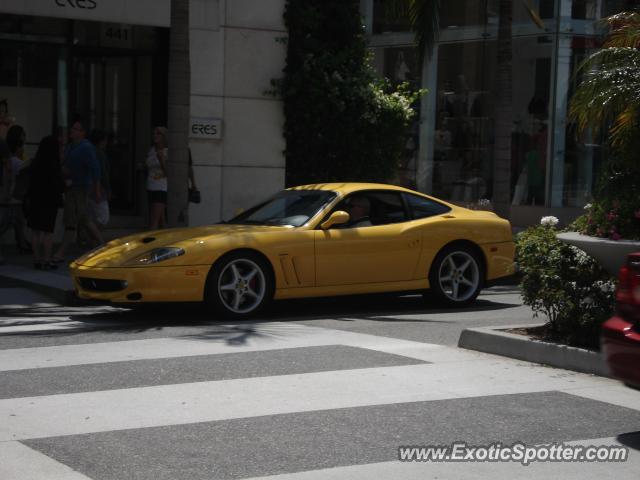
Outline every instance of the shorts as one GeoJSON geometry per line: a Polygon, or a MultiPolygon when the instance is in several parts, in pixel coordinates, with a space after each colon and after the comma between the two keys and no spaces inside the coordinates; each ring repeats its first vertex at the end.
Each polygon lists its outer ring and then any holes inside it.
{"type": "Polygon", "coordinates": [[[158,203],[160,203],[166,205],[167,203],[167,192],[165,191],[152,190],[148,190],[148,198],[149,204],[158,203]]]}
{"type": "Polygon", "coordinates": [[[63,221],[66,229],[76,229],[80,225],[85,225],[89,223],[88,204],[88,191],[82,188],[74,188],[72,187],[65,192],[64,199],[64,206],[63,221]]]}

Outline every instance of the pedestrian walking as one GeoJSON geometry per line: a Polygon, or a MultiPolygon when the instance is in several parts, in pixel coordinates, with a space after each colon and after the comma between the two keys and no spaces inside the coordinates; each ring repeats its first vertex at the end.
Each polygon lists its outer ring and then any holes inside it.
{"type": "Polygon", "coordinates": [[[0,139],[5,140],[9,129],[15,122],[15,118],[11,116],[9,112],[9,108],[7,99],[0,99],[0,139]]]}
{"type": "Polygon", "coordinates": [[[69,246],[75,239],[79,226],[86,228],[90,235],[92,243],[96,246],[103,243],[102,235],[88,214],[88,198],[90,191],[93,191],[97,199],[100,200],[100,167],[96,155],[95,147],[86,138],[86,130],[81,120],[75,120],[69,133],[71,142],[65,148],[63,171],[65,178],[66,188],[64,196],[64,220],[65,230],[62,242],[53,260],[58,263],[64,261],[66,252],[69,246]]]}
{"type": "Polygon", "coordinates": [[[54,136],[47,136],[41,140],[35,157],[31,166],[29,188],[25,197],[25,203],[27,215],[27,223],[32,232],[32,245],[34,256],[34,268],[39,269],[56,269],[57,265],[52,261],[53,234],[55,227],[58,210],[63,206],[63,199],[64,181],[62,177],[61,162],[61,147],[59,139],[54,136]]]}
{"type": "Polygon", "coordinates": [[[93,129],[89,135],[89,139],[96,149],[96,155],[100,168],[100,177],[99,186],[100,198],[96,197],[95,190],[91,190],[89,197],[89,208],[92,219],[99,228],[104,228],[108,223],[110,216],[109,201],[111,197],[110,172],[110,167],[106,151],[107,139],[107,135],[105,131],[98,129],[93,129]]]}
{"type": "Polygon", "coordinates": [[[2,201],[2,207],[3,213],[0,219],[0,237],[10,228],[14,228],[14,235],[18,252],[27,253],[32,250],[25,234],[26,226],[22,202],[27,187],[28,177],[27,167],[29,162],[23,161],[26,134],[24,128],[18,125],[12,125],[7,132],[6,144],[10,153],[10,159],[5,162],[6,184],[4,190],[4,197],[2,201]]]}
{"type": "MultiPolygon", "coordinates": [[[[12,182],[11,181],[11,169],[10,164],[11,154],[8,146],[5,140],[0,137],[0,225],[4,223],[4,216],[8,214],[8,207],[5,206],[11,197],[12,182]]],[[[0,265],[4,264],[5,260],[0,247],[0,265]]]]}
{"type": "Polygon", "coordinates": [[[164,127],[159,126],[154,128],[153,135],[153,143],[150,149],[146,160],[147,180],[146,184],[148,193],[149,207],[149,228],[152,230],[165,227],[165,215],[167,200],[167,170],[168,148],[168,130],[164,127]]]}

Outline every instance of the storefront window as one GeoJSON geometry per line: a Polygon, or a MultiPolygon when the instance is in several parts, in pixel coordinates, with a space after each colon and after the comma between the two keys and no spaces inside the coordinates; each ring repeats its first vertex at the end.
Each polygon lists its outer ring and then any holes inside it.
{"type": "Polygon", "coordinates": [[[495,42],[479,42],[441,45],[439,50],[437,104],[437,117],[434,152],[433,193],[438,196],[458,202],[467,203],[490,197],[492,184],[492,165],[494,126],[494,111],[495,97],[493,76],[495,61],[495,42]]]}
{"type": "MultiPolygon", "coordinates": [[[[396,87],[400,84],[407,83],[415,90],[421,89],[421,59],[415,46],[400,46],[398,47],[387,47],[374,49],[373,63],[379,75],[389,80],[392,86],[396,87]]],[[[411,188],[416,188],[416,172],[419,147],[419,134],[420,102],[413,106],[416,112],[409,134],[405,140],[405,154],[397,168],[396,175],[392,183],[411,188]]]]}
{"type": "Polygon", "coordinates": [[[519,38],[513,39],[513,118],[511,180],[513,205],[532,205],[541,206],[545,204],[546,196],[546,185],[550,131],[551,69],[552,47],[553,43],[551,37],[545,36],[519,38]]]}
{"type": "Polygon", "coordinates": [[[602,16],[608,16],[622,12],[627,11],[638,8],[638,0],[600,0],[603,4],[603,11],[602,16]]]}
{"type": "MultiPolygon", "coordinates": [[[[574,126],[568,123],[567,112],[571,96],[579,80],[575,74],[578,65],[599,47],[597,21],[604,16],[615,14],[638,5],[636,0],[513,0],[513,68],[511,193],[513,206],[581,207],[589,201],[608,153],[606,134],[598,138],[587,135],[577,137],[574,126]],[[569,14],[572,33],[567,34],[569,14]]],[[[457,203],[470,204],[492,196],[496,106],[496,47],[500,0],[449,0],[441,3],[441,33],[432,63],[425,65],[426,78],[422,86],[430,89],[423,106],[428,125],[422,127],[421,139],[427,150],[419,155],[419,185],[421,189],[457,203]]],[[[412,81],[415,76],[403,46],[380,48],[376,51],[376,64],[380,73],[391,79],[412,81]]],[[[402,21],[387,23],[378,21],[378,31],[406,31],[402,21]]],[[[375,1],[379,21],[385,2],[375,1]]]]}
{"type": "Polygon", "coordinates": [[[65,47],[61,45],[42,43],[32,43],[12,41],[2,41],[0,45],[0,99],[6,100],[12,122],[23,127],[27,133],[25,155],[30,156],[34,154],[40,139],[54,132],[57,118],[58,101],[57,88],[59,59],[65,55],[65,47]]]}
{"type": "MultiPolygon", "coordinates": [[[[459,203],[474,203],[483,198],[491,198],[492,192],[495,125],[495,106],[498,93],[495,89],[496,42],[481,41],[441,45],[439,50],[436,130],[435,134],[433,188],[434,194],[459,203]]],[[[511,183],[513,205],[544,205],[549,143],[549,114],[552,42],[548,36],[516,38],[513,42],[513,115],[511,183]]]]}
{"type": "Polygon", "coordinates": [[[387,0],[373,0],[373,34],[380,34],[394,32],[407,32],[411,30],[409,20],[407,16],[402,14],[402,9],[396,8],[387,0]]]}
{"type": "Polygon", "coordinates": [[[1,15],[0,21],[0,98],[7,101],[10,117],[25,128],[27,135],[26,155],[33,156],[41,138],[56,132],[66,139],[70,120],[79,115],[90,129],[98,128],[105,131],[108,137],[107,153],[111,167],[112,209],[115,214],[135,214],[142,209],[138,197],[138,183],[143,183],[136,172],[136,164],[143,161],[150,144],[152,124],[166,124],[167,41],[169,32],[160,28],[88,21],[79,21],[20,15],[1,15]]]}
{"type": "MultiPolygon", "coordinates": [[[[564,162],[562,174],[563,186],[562,206],[571,207],[581,207],[590,201],[594,189],[596,185],[601,167],[607,156],[608,151],[606,137],[602,134],[597,137],[589,134],[578,135],[574,124],[567,122],[564,138],[564,162]]],[[[573,37],[564,40],[565,46],[564,50],[569,58],[570,71],[567,95],[570,99],[580,81],[580,76],[576,77],[575,73],[578,67],[599,45],[599,41],[593,38],[573,37]]]]}
{"type": "Polygon", "coordinates": [[[497,19],[498,15],[498,0],[448,0],[441,3],[441,24],[442,28],[454,28],[474,26],[484,26],[488,24],[493,23],[493,19],[497,19]]]}

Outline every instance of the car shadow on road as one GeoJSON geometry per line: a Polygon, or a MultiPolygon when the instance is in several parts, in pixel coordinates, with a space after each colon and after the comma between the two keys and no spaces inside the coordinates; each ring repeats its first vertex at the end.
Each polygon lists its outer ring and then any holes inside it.
{"type": "Polygon", "coordinates": [[[141,305],[136,308],[117,308],[101,305],[86,305],[79,307],[48,306],[3,310],[4,316],[12,320],[1,323],[3,327],[15,327],[34,326],[33,330],[18,328],[14,333],[8,332],[2,336],[45,337],[67,336],[101,332],[113,334],[121,333],[140,334],[174,328],[187,329],[179,333],[179,337],[218,340],[237,345],[245,343],[252,337],[285,334],[281,325],[270,329],[268,324],[323,319],[337,321],[352,322],[360,320],[389,323],[394,322],[417,323],[451,323],[451,320],[434,318],[433,315],[497,310],[515,308],[517,304],[501,302],[493,299],[491,294],[514,293],[510,291],[496,291],[492,290],[469,307],[455,309],[443,308],[424,300],[421,295],[380,294],[276,301],[258,317],[242,321],[216,316],[199,304],[161,304],[141,305]],[[36,328],[43,320],[47,324],[57,324],[63,328],[36,328]]]}
{"type": "Polygon", "coordinates": [[[391,322],[395,321],[425,323],[436,322],[447,323],[450,321],[424,317],[427,315],[464,313],[505,309],[517,307],[517,305],[486,299],[479,299],[470,306],[462,308],[446,308],[430,300],[426,300],[420,295],[405,295],[379,294],[342,297],[304,299],[275,302],[263,317],[267,320],[292,321],[313,320],[326,318],[345,321],[366,320],[384,322],[391,322]],[[419,315],[423,318],[410,317],[419,315]]]}

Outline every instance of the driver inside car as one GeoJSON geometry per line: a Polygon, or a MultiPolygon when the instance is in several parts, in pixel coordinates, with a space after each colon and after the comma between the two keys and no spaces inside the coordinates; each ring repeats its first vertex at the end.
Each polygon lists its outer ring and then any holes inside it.
{"type": "Polygon", "coordinates": [[[347,208],[347,212],[350,216],[350,219],[348,223],[344,225],[344,228],[354,228],[372,226],[369,216],[370,212],[370,202],[368,198],[364,196],[354,196],[348,199],[347,208]]]}

